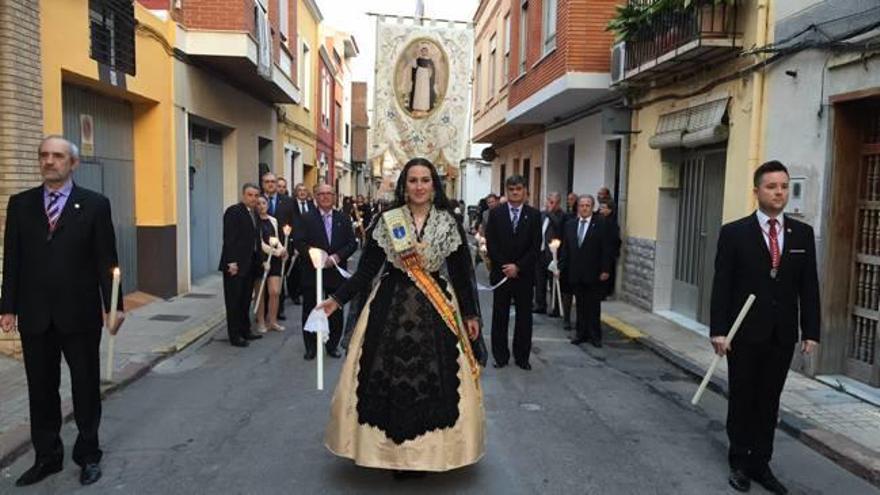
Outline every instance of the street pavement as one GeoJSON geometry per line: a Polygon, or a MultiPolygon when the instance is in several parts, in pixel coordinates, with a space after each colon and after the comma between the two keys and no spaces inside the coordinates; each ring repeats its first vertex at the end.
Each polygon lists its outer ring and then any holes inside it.
{"type": "MultiPolygon", "coordinates": [[[[155,367],[148,375],[105,400],[102,432],[104,478],[91,488],[78,485],[78,468],[68,459],[76,431],[72,422],[64,426],[63,435],[68,453],[65,470],[33,487],[16,489],[13,482],[34,461],[30,452],[0,472],[0,493],[231,493],[235,494],[310,493],[675,494],[735,493],[726,484],[725,399],[708,391],[698,409],[687,403],[696,386],[695,378],[619,333],[608,333],[604,349],[572,346],[558,319],[536,316],[532,372],[513,367],[485,370],[483,381],[489,443],[485,458],[475,466],[414,480],[394,481],[387,471],[360,468],[327,452],[321,443],[340,360],[326,359],[326,391],[315,391],[315,361],[304,362],[301,333],[297,330],[269,334],[246,349],[229,346],[222,328],[155,367]]],[[[880,491],[784,433],[778,431],[773,468],[794,494],[868,494],[880,491]]],[[[288,327],[299,321],[299,306],[288,307],[288,327]]],[[[481,305],[488,321],[491,297],[484,292],[481,305]]],[[[751,493],[765,493],[755,485],[751,493]]]]}

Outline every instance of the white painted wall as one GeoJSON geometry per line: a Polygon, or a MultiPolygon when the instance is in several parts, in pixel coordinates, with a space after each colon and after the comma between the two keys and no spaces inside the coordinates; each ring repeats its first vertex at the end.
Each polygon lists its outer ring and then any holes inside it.
{"type": "Polygon", "coordinates": [[[542,196],[546,196],[547,192],[555,191],[564,194],[568,193],[566,181],[567,177],[567,149],[563,146],[553,146],[558,143],[575,142],[573,192],[580,194],[595,194],[601,186],[613,187],[613,170],[606,166],[607,152],[607,141],[619,139],[619,137],[602,134],[601,113],[583,118],[566,126],[547,131],[545,135],[545,147],[548,151],[548,165],[544,182],[545,186],[542,196]]]}

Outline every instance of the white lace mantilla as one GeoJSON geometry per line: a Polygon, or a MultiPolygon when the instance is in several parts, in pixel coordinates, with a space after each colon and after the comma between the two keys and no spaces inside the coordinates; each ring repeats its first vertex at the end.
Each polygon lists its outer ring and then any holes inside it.
{"type": "MultiPolygon", "coordinates": [[[[449,255],[455,251],[462,243],[455,218],[449,212],[436,209],[432,206],[422,237],[421,242],[416,242],[416,250],[420,253],[426,272],[432,272],[440,270],[449,255]]],[[[385,225],[384,217],[380,217],[373,231],[373,238],[385,252],[387,257],[397,269],[406,271],[392,245],[392,241],[385,225]]],[[[407,228],[411,233],[415,232],[414,222],[409,207],[402,207],[408,222],[407,228]]]]}

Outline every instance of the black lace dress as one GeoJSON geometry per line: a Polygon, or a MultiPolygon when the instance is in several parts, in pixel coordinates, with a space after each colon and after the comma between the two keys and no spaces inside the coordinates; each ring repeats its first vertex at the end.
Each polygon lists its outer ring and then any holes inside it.
{"type": "MultiPolygon", "coordinates": [[[[361,291],[368,290],[370,283],[381,270],[382,275],[355,328],[346,362],[335,394],[331,422],[327,434],[327,444],[331,451],[367,466],[397,469],[444,470],[476,462],[483,453],[483,422],[482,399],[469,365],[461,353],[458,340],[426,297],[403,270],[389,259],[388,252],[376,241],[382,237],[371,230],[358,271],[333,296],[341,303],[348,302],[361,291]],[[412,454],[425,450],[424,456],[412,454]]],[[[445,259],[426,263],[426,269],[445,265],[448,277],[441,277],[440,269],[429,272],[447,296],[456,299],[462,321],[479,316],[471,259],[463,230],[448,213],[436,211],[426,222],[422,242],[445,243],[440,249],[426,249],[423,255],[445,255],[445,259]]],[[[384,223],[379,220],[375,228],[384,229],[384,223]]]]}

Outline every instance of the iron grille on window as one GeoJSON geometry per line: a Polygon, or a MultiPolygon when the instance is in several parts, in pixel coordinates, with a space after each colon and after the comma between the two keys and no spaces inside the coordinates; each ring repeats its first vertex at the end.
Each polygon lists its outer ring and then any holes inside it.
{"type": "Polygon", "coordinates": [[[114,70],[126,73],[130,75],[135,75],[135,21],[133,0],[89,0],[90,42],[91,40],[90,57],[114,70]]]}

